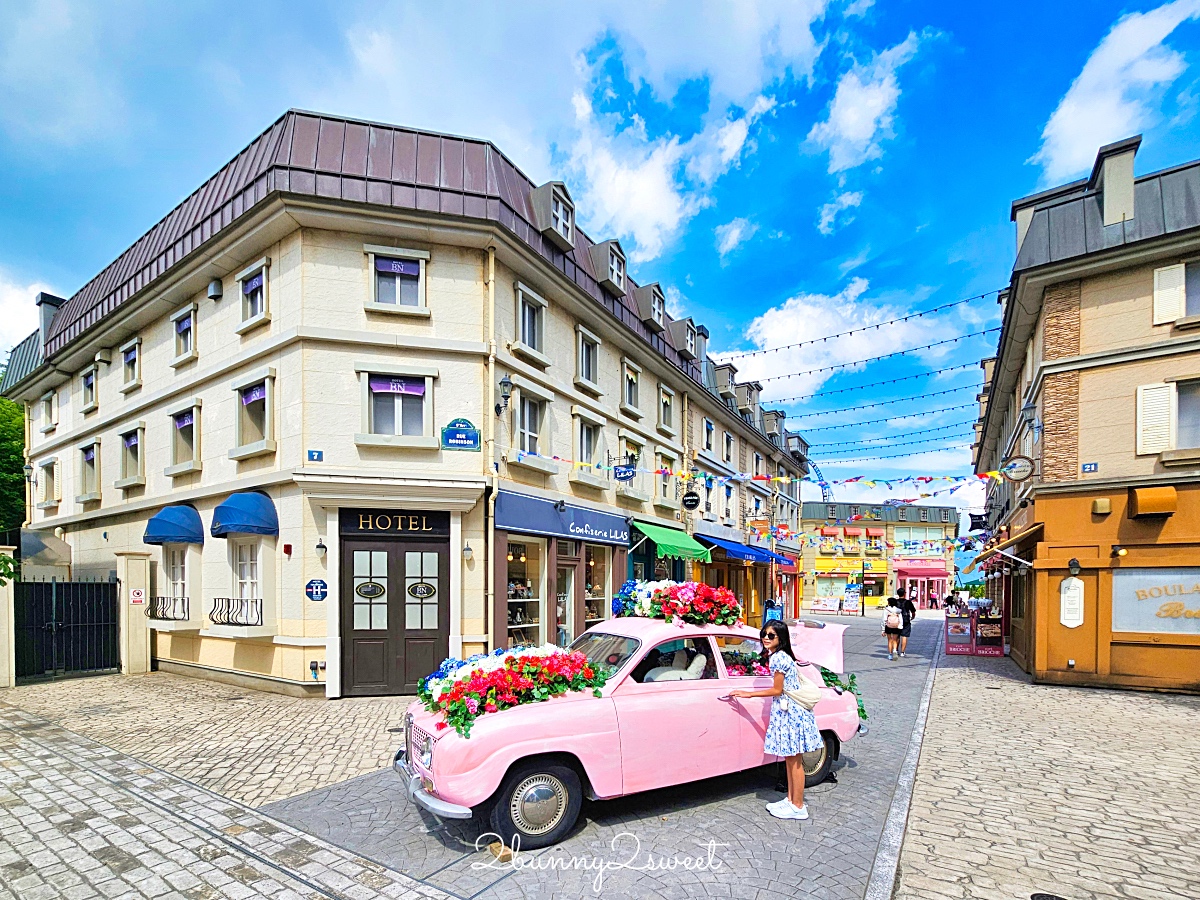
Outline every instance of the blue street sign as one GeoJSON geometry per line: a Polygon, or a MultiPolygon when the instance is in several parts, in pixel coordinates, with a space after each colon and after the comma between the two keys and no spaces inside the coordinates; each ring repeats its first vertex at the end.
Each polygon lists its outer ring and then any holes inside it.
{"type": "Polygon", "coordinates": [[[1094,473],[1098,472],[1098,463],[1094,462],[1089,463],[1083,463],[1081,468],[1083,473],[1094,473]]]}
{"type": "Polygon", "coordinates": [[[469,420],[462,418],[456,418],[441,430],[441,449],[452,450],[481,451],[481,440],[480,431],[469,420]]]}
{"type": "Polygon", "coordinates": [[[323,450],[307,450],[307,461],[315,462],[319,462],[323,461],[323,450]]]}
{"type": "Polygon", "coordinates": [[[306,586],[305,591],[308,598],[313,601],[324,601],[328,595],[328,584],[323,580],[315,579],[309,581],[306,586]]]}

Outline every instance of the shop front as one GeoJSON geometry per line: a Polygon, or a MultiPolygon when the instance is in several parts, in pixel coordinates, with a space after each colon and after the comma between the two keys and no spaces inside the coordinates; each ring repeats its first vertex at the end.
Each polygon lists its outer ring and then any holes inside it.
{"type": "Polygon", "coordinates": [[[548,642],[567,647],[582,631],[611,616],[611,598],[624,580],[631,530],[624,517],[606,512],[502,490],[497,494],[495,509],[495,559],[496,599],[492,620],[497,646],[541,645],[548,642]]]}
{"type": "Polygon", "coordinates": [[[950,576],[941,557],[935,559],[929,558],[898,558],[894,560],[896,585],[921,609],[929,608],[935,601],[939,607],[943,605],[947,594],[950,576]]]}
{"type": "Polygon", "coordinates": [[[714,586],[721,586],[720,579],[725,576],[729,580],[724,586],[730,587],[742,602],[748,624],[761,625],[764,605],[767,599],[779,597],[778,582],[772,583],[771,578],[772,565],[778,571],[782,566],[791,565],[793,575],[795,571],[794,561],[764,548],[700,533],[699,540],[708,546],[712,556],[712,562],[706,569],[706,582],[714,586]],[[708,570],[712,570],[718,577],[710,579],[708,570]]]}

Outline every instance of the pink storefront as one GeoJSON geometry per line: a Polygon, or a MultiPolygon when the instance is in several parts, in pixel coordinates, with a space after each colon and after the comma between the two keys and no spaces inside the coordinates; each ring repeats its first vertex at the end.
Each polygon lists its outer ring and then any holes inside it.
{"type": "Polygon", "coordinates": [[[948,591],[949,574],[942,559],[895,559],[895,582],[898,588],[902,588],[918,607],[923,609],[929,607],[931,597],[936,597],[940,608],[943,604],[948,591]]]}

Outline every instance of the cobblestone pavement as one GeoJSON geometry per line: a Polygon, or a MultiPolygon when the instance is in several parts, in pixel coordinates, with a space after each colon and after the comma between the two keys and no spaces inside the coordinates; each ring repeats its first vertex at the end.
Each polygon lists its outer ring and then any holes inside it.
{"type": "Polygon", "coordinates": [[[0,693],[0,701],[11,704],[234,799],[254,807],[371,772],[389,764],[402,738],[388,729],[399,728],[411,697],[352,698],[330,701],[287,697],[232,687],[211,681],[156,672],[145,676],[109,676],[81,678],[17,687],[0,693]]]}
{"type": "Polygon", "coordinates": [[[246,898],[368,900],[375,898],[434,898],[446,895],[389,869],[272,820],[262,814],[52,724],[41,718],[0,703],[0,899],[17,900],[178,897],[193,900],[242,900],[246,898]]]}
{"type": "MultiPolygon", "coordinates": [[[[763,804],[777,798],[774,767],[609,801],[585,803],[580,828],[562,845],[517,858],[532,865],[550,866],[554,857],[616,862],[630,858],[635,846],[628,833],[641,842],[637,865],[664,858],[705,856],[709,840],[721,845],[714,852],[721,865],[715,872],[607,870],[599,896],[616,898],[757,897],[802,897],[808,900],[858,900],[862,898],[917,713],[933,649],[940,638],[940,621],[926,617],[915,624],[908,658],[888,662],[877,620],[847,620],[846,661],[849,669],[858,673],[871,721],[871,733],[848,744],[836,769],[839,784],[825,784],[806,792],[813,819],[803,824],[772,819],[763,804]]],[[[476,852],[474,844],[482,829],[470,823],[442,823],[408,803],[398,777],[383,771],[263,807],[263,812],[459,896],[493,899],[595,896],[595,871],[518,869],[497,865],[488,852],[476,852]]]]}
{"type": "Polygon", "coordinates": [[[901,859],[898,897],[908,900],[971,898],[1026,900],[1036,891],[1074,900],[1089,898],[1138,898],[1144,900],[1200,897],[1200,697],[1034,685],[1010,660],[943,656],[937,674],[901,859]]]}

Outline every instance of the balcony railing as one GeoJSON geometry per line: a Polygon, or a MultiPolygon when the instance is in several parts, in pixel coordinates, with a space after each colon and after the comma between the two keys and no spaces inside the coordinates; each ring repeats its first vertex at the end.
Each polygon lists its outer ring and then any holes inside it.
{"type": "Polygon", "coordinates": [[[174,597],[158,596],[150,598],[145,610],[147,617],[152,620],[165,621],[188,621],[190,617],[190,608],[189,597],[174,597]]]}
{"type": "Polygon", "coordinates": [[[251,626],[261,626],[263,622],[263,599],[235,598],[214,598],[213,604],[209,617],[214,625],[251,626]]]}

